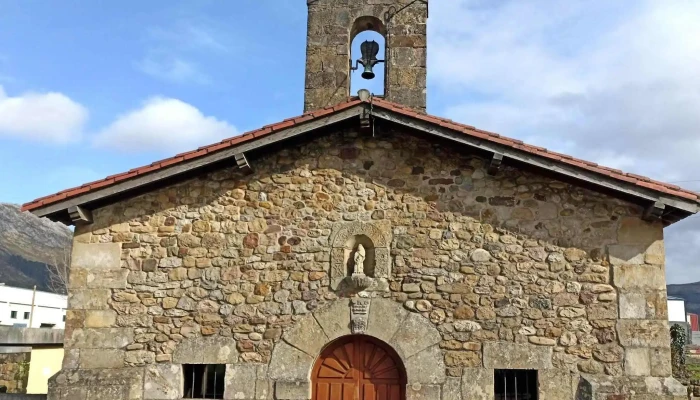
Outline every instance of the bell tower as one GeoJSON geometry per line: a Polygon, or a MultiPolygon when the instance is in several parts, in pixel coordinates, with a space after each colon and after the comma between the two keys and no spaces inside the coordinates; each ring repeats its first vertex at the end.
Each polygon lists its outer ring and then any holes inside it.
{"type": "Polygon", "coordinates": [[[358,67],[363,71],[363,78],[384,79],[385,99],[404,105],[422,113],[426,111],[426,81],[428,0],[307,0],[308,12],[307,50],[304,110],[308,111],[334,105],[345,101],[350,95],[350,81],[360,77],[351,75],[353,68],[358,67]],[[375,31],[385,38],[385,60],[376,60],[377,43],[373,42],[363,43],[362,54],[351,54],[351,44],[358,34],[368,30],[375,31]],[[381,61],[385,62],[385,76],[373,76],[372,67],[381,61]]]}

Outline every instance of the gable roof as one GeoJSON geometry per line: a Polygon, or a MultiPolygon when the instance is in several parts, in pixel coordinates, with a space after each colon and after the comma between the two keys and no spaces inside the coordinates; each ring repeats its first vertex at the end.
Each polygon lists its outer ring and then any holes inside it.
{"type": "Polygon", "coordinates": [[[131,194],[158,181],[169,179],[223,160],[235,159],[241,167],[247,165],[246,153],[265,146],[343,121],[370,115],[375,119],[389,121],[411,129],[460,143],[495,155],[494,162],[497,166],[501,160],[506,164],[512,163],[529,165],[584,184],[647,204],[649,214],[661,217],[667,225],[700,211],[700,194],[642,176],[628,173],[524,143],[520,141],[446,119],[419,113],[409,108],[375,97],[365,101],[355,97],[338,105],[308,112],[217,143],[173,156],[147,165],[34,200],[23,205],[22,210],[67,223],[71,221],[69,214],[82,212],[81,206],[88,211],[92,206],[105,204],[131,194]]]}

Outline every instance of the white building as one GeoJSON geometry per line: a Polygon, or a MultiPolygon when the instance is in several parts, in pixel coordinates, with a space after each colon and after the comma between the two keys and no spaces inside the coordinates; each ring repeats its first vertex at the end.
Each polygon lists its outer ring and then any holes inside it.
{"type": "Polygon", "coordinates": [[[50,328],[63,329],[65,325],[65,318],[67,306],[67,296],[53,293],[0,285],[0,325],[37,328],[50,328]]]}

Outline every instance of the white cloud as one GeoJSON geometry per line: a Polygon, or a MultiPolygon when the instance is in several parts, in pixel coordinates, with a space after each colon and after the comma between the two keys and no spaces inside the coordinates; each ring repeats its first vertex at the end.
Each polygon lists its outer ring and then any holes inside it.
{"type": "MultiPolygon", "coordinates": [[[[700,40],[700,2],[688,0],[622,0],[615,2],[600,0],[573,0],[564,2],[507,0],[495,2],[480,0],[458,0],[436,3],[431,9],[430,79],[440,96],[442,110],[436,112],[461,121],[572,155],[664,180],[676,181],[700,179],[700,136],[697,131],[700,124],[700,40]]],[[[700,259],[700,247],[689,245],[700,240],[700,217],[685,220],[666,230],[670,281],[700,280],[700,269],[691,262],[700,259]]],[[[699,184],[689,188],[700,189],[699,184]]]]}
{"type": "MultiPolygon", "coordinates": [[[[203,55],[214,54],[218,55],[230,52],[229,41],[226,35],[212,26],[198,25],[188,21],[182,21],[169,27],[152,27],[147,29],[146,40],[148,44],[145,56],[134,64],[137,69],[155,78],[177,83],[185,83],[208,84],[212,79],[191,59],[201,59],[203,55]]],[[[214,24],[209,20],[210,25],[214,24]]]]}
{"type": "Polygon", "coordinates": [[[151,54],[140,61],[135,65],[139,70],[153,77],[164,80],[177,83],[185,83],[189,82],[201,84],[206,84],[210,82],[208,77],[203,73],[199,69],[194,63],[175,57],[176,58],[166,55],[151,54]]]}
{"type": "Polygon", "coordinates": [[[88,118],[88,111],[81,105],[63,94],[55,92],[39,93],[26,93],[12,98],[6,94],[2,86],[0,86],[0,136],[14,137],[27,140],[63,144],[76,141],[80,138],[83,127],[88,118]]]}
{"type": "Polygon", "coordinates": [[[171,153],[193,150],[200,146],[213,143],[237,134],[237,129],[226,122],[212,117],[203,115],[196,107],[177,99],[156,97],[149,100],[139,109],[130,112],[119,117],[99,133],[94,140],[94,144],[99,147],[110,148],[128,152],[153,151],[171,153]]]}

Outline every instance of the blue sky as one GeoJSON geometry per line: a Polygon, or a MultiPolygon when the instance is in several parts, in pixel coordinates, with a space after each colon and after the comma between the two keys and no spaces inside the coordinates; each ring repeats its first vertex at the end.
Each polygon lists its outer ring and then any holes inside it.
{"type": "MultiPolygon", "coordinates": [[[[301,113],[303,101],[306,19],[306,4],[303,0],[169,1],[0,0],[0,201],[21,203],[262,126],[301,113]]],[[[700,74],[696,73],[700,60],[700,3],[695,0],[570,0],[562,3],[549,0],[431,0],[428,45],[428,111],[579,157],[700,190],[700,134],[700,74]]],[[[670,280],[700,279],[700,274],[687,269],[700,255],[700,217],[679,223],[667,231],[670,280]]],[[[357,40],[355,49],[363,39],[378,39],[368,33],[357,40]]]]}

